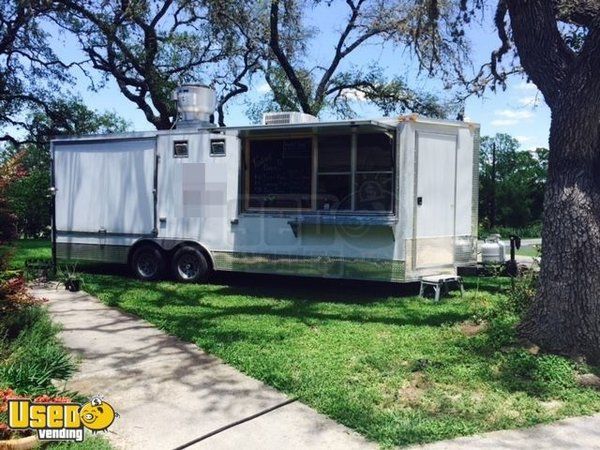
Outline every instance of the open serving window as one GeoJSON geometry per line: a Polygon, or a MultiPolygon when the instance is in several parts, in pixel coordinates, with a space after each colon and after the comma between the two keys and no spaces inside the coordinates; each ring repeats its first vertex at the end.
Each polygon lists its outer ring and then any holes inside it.
{"type": "Polygon", "coordinates": [[[246,133],[241,133],[244,139],[244,179],[242,196],[245,210],[251,212],[275,212],[295,211],[328,214],[336,213],[383,214],[392,214],[394,210],[396,162],[395,153],[395,133],[388,127],[375,127],[343,126],[318,128],[314,123],[309,127],[296,127],[292,130],[278,130],[274,127],[248,128],[246,133]],[[265,133],[263,129],[270,129],[271,133],[265,133]]]}

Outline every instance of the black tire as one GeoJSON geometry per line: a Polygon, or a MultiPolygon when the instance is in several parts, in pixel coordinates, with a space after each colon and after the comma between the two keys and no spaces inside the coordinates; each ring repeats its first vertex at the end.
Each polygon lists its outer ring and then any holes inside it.
{"type": "Polygon", "coordinates": [[[143,245],[135,250],[131,259],[131,268],[138,279],[145,281],[150,281],[159,279],[163,275],[165,267],[165,260],[162,252],[154,246],[148,245],[143,245]]]}
{"type": "Polygon", "coordinates": [[[196,247],[187,245],[178,249],[173,256],[171,264],[171,267],[173,275],[178,281],[189,283],[194,283],[206,280],[210,272],[210,267],[202,251],[196,247]]]}

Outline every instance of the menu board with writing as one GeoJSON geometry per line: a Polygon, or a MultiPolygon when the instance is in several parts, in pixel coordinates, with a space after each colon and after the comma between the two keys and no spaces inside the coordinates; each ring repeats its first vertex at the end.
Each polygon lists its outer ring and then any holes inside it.
{"type": "Polygon", "coordinates": [[[248,203],[251,208],[278,208],[282,209],[297,208],[305,209],[311,207],[312,146],[312,140],[308,138],[283,139],[251,140],[249,144],[249,199],[248,203]]]}

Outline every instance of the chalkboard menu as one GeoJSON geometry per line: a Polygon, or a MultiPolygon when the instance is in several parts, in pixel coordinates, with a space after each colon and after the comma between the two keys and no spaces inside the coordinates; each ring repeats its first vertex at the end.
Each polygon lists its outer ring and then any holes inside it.
{"type": "Polygon", "coordinates": [[[312,139],[308,138],[296,139],[283,139],[251,140],[249,144],[248,173],[249,196],[248,205],[252,208],[277,208],[282,209],[297,208],[306,209],[311,207],[312,146],[312,139]]]}

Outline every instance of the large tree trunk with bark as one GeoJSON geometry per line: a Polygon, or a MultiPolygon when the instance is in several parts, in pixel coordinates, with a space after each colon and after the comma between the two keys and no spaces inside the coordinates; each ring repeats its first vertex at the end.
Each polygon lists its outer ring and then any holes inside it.
{"type": "MultiPolygon", "coordinates": [[[[600,363],[600,75],[594,65],[598,59],[590,58],[570,73],[552,107],[552,118],[550,136],[550,155],[548,179],[545,196],[542,241],[543,249],[538,291],[533,304],[525,319],[519,328],[522,335],[546,350],[571,356],[583,355],[591,362],[600,363]]],[[[594,49],[588,49],[591,54],[599,55],[600,39],[594,49]]]]}

